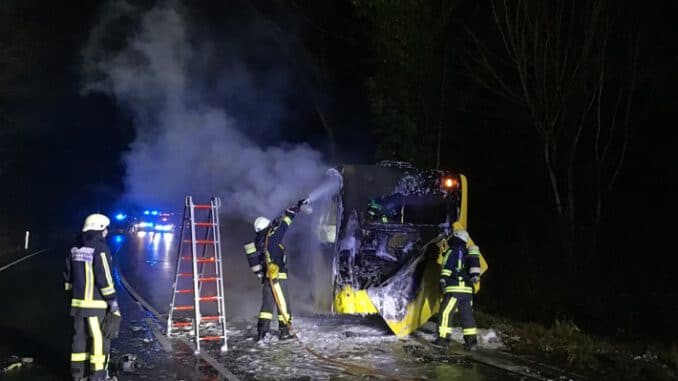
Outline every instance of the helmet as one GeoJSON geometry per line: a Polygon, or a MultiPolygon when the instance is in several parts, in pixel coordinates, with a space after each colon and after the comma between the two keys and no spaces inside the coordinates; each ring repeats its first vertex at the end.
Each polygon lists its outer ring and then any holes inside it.
{"type": "Polygon", "coordinates": [[[368,204],[367,213],[370,217],[377,217],[377,215],[381,212],[382,208],[381,204],[376,201],[377,200],[371,199],[370,199],[368,204]]]}
{"type": "Polygon", "coordinates": [[[82,230],[82,232],[93,230],[98,231],[102,231],[108,227],[110,223],[109,218],[104,215],[100,214],[90,214],[85,220],[82,230]]]}
{"type": "Polygon", "coordinates": [[[468,232],[465,230],[458,230],[453,233],[454,236],[458,238],[467,243],[469,242],[470,238],[468,232]]]}
{"type": "Polygon", "coordinates": [[[254,221],[254,228],[255,232],[259,232],[263,230],[269,226],[270,224],[270,220],[265,217],[261,216],[254,221]]]}

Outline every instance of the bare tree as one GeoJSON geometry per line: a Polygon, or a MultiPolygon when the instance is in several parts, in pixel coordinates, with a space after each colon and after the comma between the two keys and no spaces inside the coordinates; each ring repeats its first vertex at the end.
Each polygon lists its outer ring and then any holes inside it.
{"type": "Polygon", "coordinates": [[[613,11],[614,4],[608,7],[604,0],[537,1],[521,0],[491,0],[492,16],[498,32],[501,49],[494,54],[476,34],[469,30],[474,49],[469,61],[469,72],[478,83],[500,96],[525,108],[542,145],[541,149],[556,210],[561,222],[561,240],[571,254],[577,224],[581,222],[576,208],[578,200],[595,194],[594,230],[598,230],[601,219],[603,200],[619,175],[625,156],[628,139],[628,129],[637,68],[638,48],[637,38],[611,38],[616,30],[618,19],[613,11]],[[584,176],[594,179],[592,188],[583,186],[576,180],[584,176]],[[629,53],[622,57],[618,55],[619,51],[629,53]]]}

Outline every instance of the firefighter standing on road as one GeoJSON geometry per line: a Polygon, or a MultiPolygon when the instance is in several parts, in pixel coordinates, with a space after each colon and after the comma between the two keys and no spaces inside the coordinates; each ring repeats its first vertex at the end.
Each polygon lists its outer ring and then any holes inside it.
{"type": "Polygon", "coordinates": [[[287,290],[287,260],[285,252],[286,248],[282,243],[283,238],[296,214],[306,200],[301,200],[295,205],[288,208],[283,215],[271,222],[266,217],[259,217],[254,221],[255,241],[244,245],[251,269],[263,284],[262,305],[259,315],[257,327],[258,334],[257,341],[264,339],[269,330],[275,306],[278,313],[279,339],[284,340],[291,338],[290,327],[292,319],[287,290]]]}
{"type": "Polygon", "coordinates": [[[450,337],[452,332],[451,322],[455,310],[459,311],[463,330],[464,348],[468,350],[475,350],[477,346],[477,330],[473,314],[472,306],[474,291],[473,285],[479,281],[481,270],[479,248],[473,243],[468,234],[461,226],[455,223],[453,235],[442,243],[444,252],[440,281],[443,294],[443,299],[440,307],[438,337],[434,344],[448,346],[451,341],[450,337]]]}
{"type": "Polygon", "coordinates": [[[90,374],[89,381],[99,381],[107,379],[107,364],[110,347],[111,329],[115,330],[115,338],[119,328],[120,314],[111,271],[111,260],[110,251],[105,241],[110,220],[102,214],[92,214],[86,218],[82,231],[66,258],[64,275],[65,289],[71,293],[71,310],[70,314],[73,318],[74,329],[71,358],[71,374],[74,381],[86,380],[86,362],[89,362],[90,374]],[[102,324],[105,320],[109,323],[111,314],[115,316],[113,324],[102,324]]]}

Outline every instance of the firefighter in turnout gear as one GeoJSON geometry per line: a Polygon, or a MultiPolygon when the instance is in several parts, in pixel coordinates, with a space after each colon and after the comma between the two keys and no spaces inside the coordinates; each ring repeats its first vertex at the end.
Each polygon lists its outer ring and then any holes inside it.
{"type": "Polygon", "coordinates": [[[264,217],[259,217],[254,221],[255,240],[244,246],[250,267],[253,272],[263,284],[262,299],[262,305],[259,315],[257,327],[258,335],[257,340],[262,340],[269,331],[274,309],[278,312],[279,340],[291,339],[290,327],[292,319],[287,289],[287,258],[285,253],[286,249],[282,242],[283,238],[296,214],[307,201],[301,200],[295,205],[288,208],[282,215],[271,222],[264,217]]]}
{"type": "Polygon", "coordinates": [[[73,334],[71,360],[71,374],[74,380],[78,381],[82,380],[99,381],[107,379],[107,366],[110,347],[110,338],[117,337],[117,332],[111,333],[111,324],[102,326],[104,319],[110,321],[106,314],[116,317],[112,320],[117,321],[117,327],[113,324],[114,329],[119,329],[120,315],[111,269],[111,258],[110,251],[105,241],[110,221],[105,215],[93,214],[86,218],[82,231],[66,257],[64,274],[65,290],[70,293],[70,314],[73,318],[74,333],[73,334]],[[86,372],[88,367],[90,371],[88,379],[86,372]]]}
{"type": "Polygon", "coordinates": [[[435,342],[436,345],[448,346],[451,341],[452,325],[452,318],[455,311],[459,311],[463,332],[464,348],[468,350],[475,350],[477,346],[477,330],[473,314],[472,306],[474,293],[473,285],[479,281],[481,272],[479,248],[473,243],[468,234],[460,225],[455,223],[454,232],[448,239],[441,241],[440,249],[444,252],[440,281],[443,294],[439,315],[438,337],[435,342]]]}

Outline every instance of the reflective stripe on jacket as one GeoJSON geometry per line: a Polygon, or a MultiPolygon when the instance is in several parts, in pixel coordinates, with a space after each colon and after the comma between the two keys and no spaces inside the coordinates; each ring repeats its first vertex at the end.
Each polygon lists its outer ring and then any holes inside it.
{"type": "Polygon", "coordinates": [[[444,285],[444,293],[452,292],[461,293],[473,293],[472,283],[470,281],[471,274],[477,270],[478,275],[480,271],[480,261],[479,256],[480,252],[477,246],[471,246],[467,248],[466,242],[454,236],[448,239],[449,247],[444,256],[441,272],[441,281],[444,285]]]}
{"type": "Polygon", "coordinates": [[[111,259],[110,251],[100,232],[85,232],[79,240],[72,247],[66,258],[64,276],[65,290],[71,291],[71,315],[90,315],[96,311],[108,308],[108,301],[116,300],[116,292],[112,276],[111,259]]]}
{"type": "Polygon", "coordinates": [[[265,256],[267,250],[271,262],[274,263],[278,266],[281,273],[287,273],[285,247],[282,243],[284,236],[292,222],[292,221],[296,214],[288,209],[281,217],[278,224],[273,224],[267,229],[258,234],[256,238],[256,249],[265,256]],[[267,242],[267,248],[263,247],[267,242]]]}

